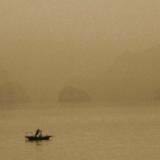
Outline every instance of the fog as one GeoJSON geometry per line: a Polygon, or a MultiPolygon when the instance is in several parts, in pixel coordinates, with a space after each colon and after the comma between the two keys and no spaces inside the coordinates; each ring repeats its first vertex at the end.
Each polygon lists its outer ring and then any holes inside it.
{"type": "MultiPolygon", "coordinates": [[[[37,0],[33,1],[27,0],[17,0],[13,1],[5,0],[0,0],[0,57],[1,69],[7,72],[9,81],[20,86],[20,93],[24,93],[33,100],[42,101],[57,101],[59,95],[64,88],[69,86],[84,90],[85,92],[89,94],[93,101],[106,101],[111,99],[114,101],[121,99],[126,100],[130,99],[139,100],[139,97],[144,100],[153,95],[160,87],[158,80],[159,76],[158,70],[160,66],[157,61],[155,66],[154,61],[160,58],[159,54],[160,24],[159,20],[160,16],[159,8],[160,6],[160,1],[138,0],[132,1],[124,0],[120,1],[116,0],[96,0],[92,1],[88,0],[75,1],[71,0],[45,0],[47,1],[37,0]],[[148,81],[143,75],[153,76],[148,81]],[[127,92],[124,88],[128,88],[127,92]],[[153,89],[151,86],[154,85],[153,89]]],[[[3,73],[0,77],[4,77],[3,73]]]]}

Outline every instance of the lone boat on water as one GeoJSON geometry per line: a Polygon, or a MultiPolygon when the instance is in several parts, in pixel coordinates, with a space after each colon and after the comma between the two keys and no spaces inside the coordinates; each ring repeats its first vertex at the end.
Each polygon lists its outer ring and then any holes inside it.
{"type": "Polygon", "coordinates": [[[30,135],[26,135],[25,138],[30,141],[37,141],[48,140],[53,136],[49,135],[44,135],[42,134],[42,130],[38,129],[37,129],[35,133],[35,134],[30,135]]]}

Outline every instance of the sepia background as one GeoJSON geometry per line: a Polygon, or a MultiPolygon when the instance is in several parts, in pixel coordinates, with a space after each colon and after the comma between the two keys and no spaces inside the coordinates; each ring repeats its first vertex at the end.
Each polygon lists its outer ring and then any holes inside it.
{"type": "Polygon", "coordinates": [[[157,0],[129,0],[99,0],[83,0],[79,1],[75,0],[48,0],[44,1],[40,0],[1,0],[0,5],[0,119],[1,137],[8,137],[0,146],[3,152],[2,157],[7,160],[12,158],[19,159],[47,159],[47,154],[49,159],[55,158],[56,159],[108,159],[112,160],[125,159],[159,159],[158,149],[160,149],[159,130],[160,73],[160,45],[160,10],[159,12],[160,2],[157,0]],[[34,130],[38,127],[44,129],[52,134],[56,135],[55,141],[38,145],[25,143],[23,137],[27,131],[34,130]],[[20,150],[20,156],[17,151],[20,150]],[[13,152],[10,148],[14,148],[13,152]]]}

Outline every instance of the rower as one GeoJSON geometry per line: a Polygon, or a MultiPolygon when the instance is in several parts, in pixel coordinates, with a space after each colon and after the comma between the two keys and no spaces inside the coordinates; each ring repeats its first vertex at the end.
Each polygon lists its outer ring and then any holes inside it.
{"type": "Polygon", "coordinates": [[[39,137],[42,136],[42,130],[40,130],[39,128],[36,130],[35,137],[39,137]]]}

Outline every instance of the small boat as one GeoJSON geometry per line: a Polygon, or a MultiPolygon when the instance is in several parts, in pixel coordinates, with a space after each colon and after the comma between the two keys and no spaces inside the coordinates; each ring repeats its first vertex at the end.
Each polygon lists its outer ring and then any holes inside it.
{"type": "Polygon", "coordinates": [[[43,136],[37,136],[34,135],[30,136],[26,136],[24,137],[30,141],[37,141],[48,140],[53,136],[49,135],[43,135],[45,136],[41,135],[43,136]]]}

